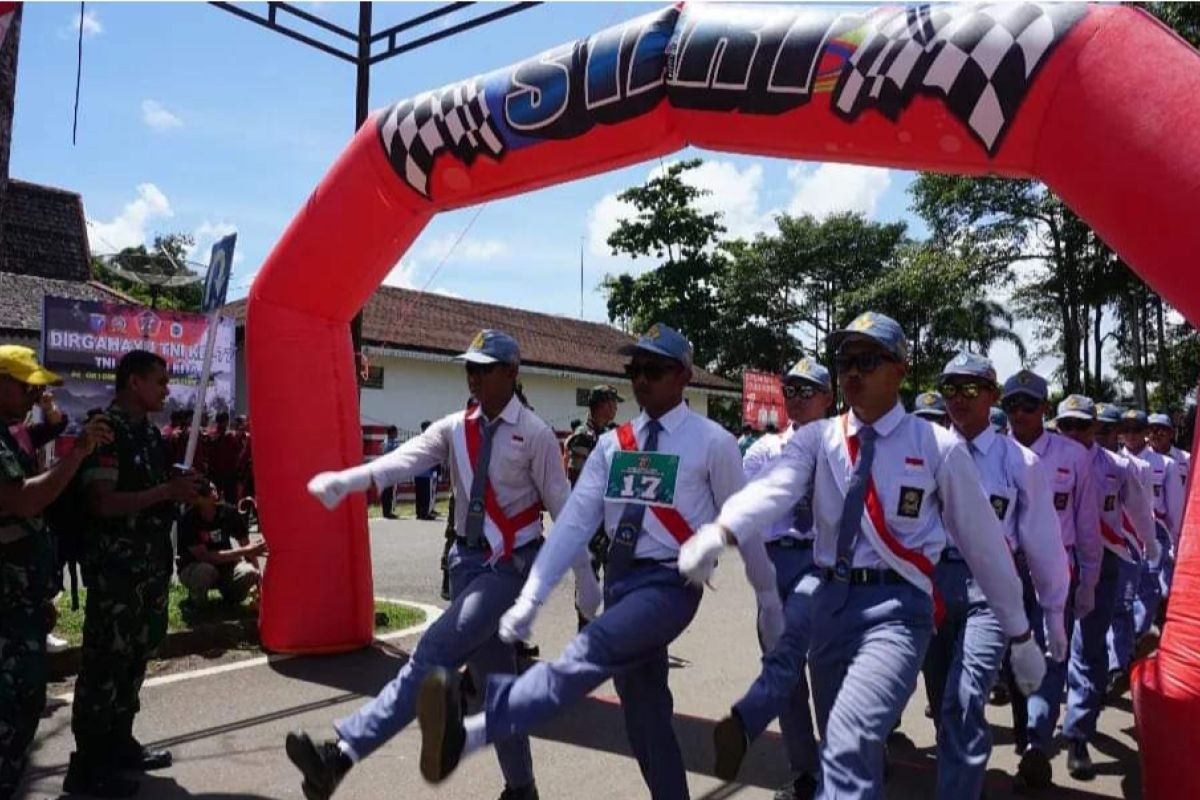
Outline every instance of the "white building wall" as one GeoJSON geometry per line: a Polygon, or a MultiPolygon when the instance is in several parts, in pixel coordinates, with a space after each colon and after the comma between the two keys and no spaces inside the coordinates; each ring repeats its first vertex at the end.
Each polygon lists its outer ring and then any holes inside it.
{"type": "MultiPolygon", "coordinates": [[[[441,357],[417,353],[410,355],[385,355],[377,348],[367,347],[367,351],[372,367],[383,367],[383,389],[362,388],[360,415],[363,425],[396,425],[403,434],[418,432],[422,421],[435,420],[456,410],[464,409],[468,395],[464,366],[441,357]]],[[[626,400],[618,408],[617,423],[628,420],[639,412],[628,381],[599,376],[589,376],[523,366],[520,376],[526,396],[538,415],[558,431],[566,431],[572,419],[586,419],[587,407],[576,405],[576,389],[590,389],[600,383],[611,383],[626,400]]],[[[248,413],[244,353],[240,348],[236,358],[237,413],[248,413]]],[[[685,394],[692,409],[704,415],[708,414],[708,391],[689,388],[685,394]]]]}

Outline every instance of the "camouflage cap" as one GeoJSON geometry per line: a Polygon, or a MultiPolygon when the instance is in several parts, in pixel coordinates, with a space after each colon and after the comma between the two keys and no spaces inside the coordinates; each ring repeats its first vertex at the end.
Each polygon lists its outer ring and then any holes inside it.
{"type": "Polygon", "coordinates": [[[619,403],[624,402],[625,399],[620,396],[617,390],[614,386],[608,384],[596,385],[589,391],[587,401],[589,406],[599,402],[610,400],[614,400],[619,403]]]}

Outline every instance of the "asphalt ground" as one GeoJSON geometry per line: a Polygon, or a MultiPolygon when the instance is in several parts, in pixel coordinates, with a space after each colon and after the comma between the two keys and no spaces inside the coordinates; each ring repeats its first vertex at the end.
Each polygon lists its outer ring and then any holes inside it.
{"type": "MultiPolygon", "coordinates": [[[[172,748],[176,762],[170,769],[143,778],[140,798],[301,798],[299,775],[282,752],[285,732],[300,727],[319,737],[331,734],[331,721],[350,713],[395,675],[417,638],[412,636],[339,656],[278,658],[213,674],[189,673],[144,688],[136,730],[142,741],[172,748]]],[[[692,798],[767,798],[789,778],[783,748],[774,729],[752,746],[737,783],[725,784],[712,777],[712,726],[757,675],[758,662],[753,595],[734,556],[724,560],[692,626],[671,648],[676,731],[685,755],[692,798]]],[[[580,800],[649,797],[625,739],[622,716],[611,682],[533,734],[532,749],[541,797],[580,800]]],[[[498,797],[504,783],[489,751],[466,760],[451,779],[437,788],[424,783],[418,772],[419,733],[415,723],[351,772],[336,795],[340,798],[482,799],[498,797]]],[[[371,526],[376,595],[442,606],[439,569],[443,524],[436,522],[373,520],[371,526]]],[[[1085,784],[1067,777],[1065,751],[1054,754],[1055,787],[1040,796],[1068,800],[1140,796],[1132,711],[1127,694],[1103,713],[1092,753],[1099,775],[1085,784]]],[[[934,731],[924,712],[923,687],[919,686],[891,743],[889,798],[928,800],[935,795],[934,731]]],[[[54,697],[39,731],[25,788],[27,798],[58,798],[72,745],[69,702],[54,697]]],[[[984,790],[989,800],[1014,797],[1010,779],[1016,768],[1007,708],[989,707],[996,742],[984,790]]],[[[543,609],[534,635],[544,657],[554,657],[570,639],[575,625],[568,578],[543,609]]]]}

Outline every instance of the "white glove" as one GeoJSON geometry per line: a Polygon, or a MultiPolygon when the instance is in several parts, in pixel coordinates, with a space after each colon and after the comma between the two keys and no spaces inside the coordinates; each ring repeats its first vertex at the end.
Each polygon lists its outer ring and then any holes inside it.
{"type": "Polygon", "coordinates": [[[599,582],[589,566],[575,571],[575,603],[578,613],[591,622],[598,614],[603,601],[603,592],[599,582]]]}
{"type": "Polygon", "coordinates": [[[697,586],[703,586],[710,578],[715,568],[718,556],[722,553],[726,545],[724,529],[718,525],[711,523],[702,526],[699,531],[682,545],[678,560],[678,571],[684,576],[688,583],[697,586]]]}
{"type": "Polygon", "coordinates": [[[1074,613],[1075,619],[1079,620],[1085,617],[1094,610],[1095,604],[1095,584],[1087,585],[1081,582],[1077,587],[1074,598],[1074,613]]]}
{"type": "Polygon", "coordinates": [[[1045,612],[1045,625],[1049,659],[1058,662],[1062,662],[1067,658],[1069,645],[1065,624],[1064,612],[1060,610],[1058,612],[1045,612]]]}
{"type": "Polygon", "coordinates": [[[520,595],[514,604],[501,618],[498,631],[501,640],[509,644],[519,641],[525,641],[531,638],[533,624],[537,614],[540,604],[524,595],[520,595]]]}
{"type": "Polygon", "coordinates": [[[1028,696],[1039,688],[1046,673],[1046,667],[1045,658],[1034,637],[1030,636],[1026,640],[1012,645],[1010,652],[1010,664],[1017,686],[1023,695],[1028,696]]]}
{"type": "Polygon", "coordinates": [[[1145,543],[1145,557],[1148,563],[1153,564],[1158,563],[1162,553],[1162,549],[1155,533],[1145,543]]]}
{"type": "Polygon", "coordinates": [[[757,628],[760,642],[764,653],[769,653],[775,648],[783,634],[786,626],[782,604],[775,589],[760,591],[756,593],[758,603],[757,628]]]}
{"type": "Polygon", "coordinates": [[[372,478],[365,465],[337,472],[322,472],[313,477],[307,484],[307,490],[329,510],[336,508],[351,491],[365,491],[371,486],[372,478]]]}

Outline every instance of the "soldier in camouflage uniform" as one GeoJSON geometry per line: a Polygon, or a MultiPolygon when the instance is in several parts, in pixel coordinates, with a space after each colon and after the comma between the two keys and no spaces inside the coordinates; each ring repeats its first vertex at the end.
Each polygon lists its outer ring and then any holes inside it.
{"type": "Polygon", "coordinates": [[[52,623],[50,603],[57,590],[55,541],[41,519],[43,510],[65,489],[87,455],[100,443],[112,440],[103,420],[92,422],[82,433],[73,451],[39,476],[35,454],[25,451],[10,433],[10,425],[22,422],[47,385],[60,382],[58,376],[40,366],[30,348],[0,345],[0,800],[7,800],[15,795],[46,700],[46,636],[52,623]]]}
{"type": "MultiPolygon", "coordinates": [[[[612,385],[597,385],[588,394],[589,416],[585,423],[576,428],[564,443],[564,462],[570,482],[573,488],[588,457],[597,444],[601,435],[615,427],[614,421],[618,404],[624,401],[612,385]]],[[[598,579],[609,547],[609,539],[602,524],[589,543],[593,571],[598,579]]],[[[586,626],[588,620],[577,610],[579,631],[586,626]]]]}
{"type": "Polygon", "coordinates": [[[77,746],[64,783],[65,792],[124,798],[136,792],[139,785],[116,774],[116,768],[142,771],[170,766],[170,752],[144,748],[132,734],[134,717],[139,708],[138,696],[149,658],[166,634],[168,589],[173,565],[170,531],[180,504],[196,501],[199,480],[192,472],[169,478],[167,452],[162,435],[147,415],[161,410],[168,394],[169,377],[164,360],[147,351],[130,351],[119,362],[116,375],[117,397],[109,411],[114,440],[88,457],[81,472],[90,511],[97,520],[83,561],[87,589],[81,669],[75,688],[72,724],[77,746]]]}

